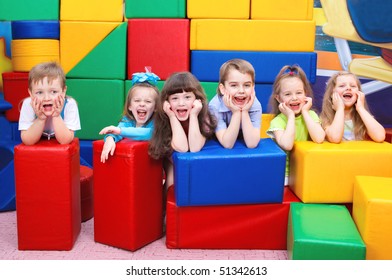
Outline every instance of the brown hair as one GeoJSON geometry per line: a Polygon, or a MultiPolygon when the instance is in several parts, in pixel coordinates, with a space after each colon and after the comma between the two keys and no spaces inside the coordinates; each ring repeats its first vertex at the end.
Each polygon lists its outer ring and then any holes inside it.
{"type": "MultiPolygon", "coordinates": [[[[231,70],[236,70],[243,74],[249,74],[251,77],[253,85],[255,82],[255,72],[254,68],[251,63],[245,60],[241,59],[233,59],[226,62],[220,67],[219,78],[219,84],[224,84],[227,80],[228,75],[231,70]]],[[[218,86],[217,90],[217,94],[222,95],[218,86]]]]}
{"type": "MultiPolygon", "coordinates": [[[[320,115],[321,122],[324,129],[332,123],[336,112],[333,108],[332,99],[332,95],[334,91],[338,77],[347,75],[351,75],[356,81],[359,91],[362,91],[361,82],[355,74],[345,71],[339,71],[331,76],[327,82],[326,87],[325,94],[324,92],[322,107],[322,111],[320,115]]],[[[356,110],[354,105],[350,110],[352,117],[353,122],[355,139],[358,140],[364,140],[366,133],[366,127],[361,118],[356,110]]],[[[364,103],[365,109],[369,111],[368,106],[365,98],[364,103]]]]}
{"type": "Polygon", "coordinates": [[[29,89],[32,90],[32,85],[42,80],[46,77],[47,77],[49,83],[58,78],[60,82],[62,89],[64,89],[66,85],[66,80],[64,72],[61,66],[56,62],[45,62],[36,65],[30,70],[28,79],[29,89]]]}
{"type": "Polygon", "coordinates": [[[170,95],[177,93],[188,92],[193,92],[198,100],[199,99],[202,103],[202,108],[198,115],[198,119],[200,130],[203,136],[210,139],[214,134],[216,126],[216,121],[212,114],[209,111],[207,98],[203,88],[197,78],[191,72],[178,72],[173,74],[166,80],[161,92],[160,97],[158,101],[157,110],[154,117],[154,130],[152,138],[150,141],[149,153],[153,158],[157,159],[171,156],[173,150],[171,146],[172,132],[169,118],[163,109],[163,105],[170,95]]]}
{"type": "Polygon", "coordinates": [[[273,86],[273,90],[269,100],[269,108],[271,113],[276,115],[280,113],[279,107],[279,103],[275,97],[280,94],[281,90],[281,82],[285,79],[296,78],[302,81],[304,87],[305,95],[309,97],[313,98],[313,91],[305,73],[299,65],[287,65],[282,67],[275,79],[273,86]]]}

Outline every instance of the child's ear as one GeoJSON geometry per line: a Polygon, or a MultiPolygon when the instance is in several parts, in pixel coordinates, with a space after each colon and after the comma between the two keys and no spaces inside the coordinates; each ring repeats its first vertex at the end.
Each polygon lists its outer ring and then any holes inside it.
{"type": "Polygon", "coordinates": [[[275,100],[276,99],[278,103],[281,103],[280,98],[278,94],[276,94],[275,96],[275,100]]]}
{"type": "Polygon", "coordinates": [[[32,93],[30,89],[28,89],[28,92],[31,98],[33,97],[32,93]]]}
{"type": "Polygon", "coordinates": [[[225,88],[223,84],[221,82],[218,87],[219,87],[219,90],[223,96],[225,93],[225,88]]]}
{"type": "Polygon", "coordinates": [[[67,89],[67,86],[64,86],[64,88],[62,92],[62,95],[65,97],[67,89]]]}

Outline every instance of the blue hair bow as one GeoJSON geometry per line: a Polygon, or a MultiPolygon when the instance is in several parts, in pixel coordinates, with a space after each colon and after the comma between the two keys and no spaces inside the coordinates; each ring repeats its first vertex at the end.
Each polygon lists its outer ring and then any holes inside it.
{"type": "Polygon", "coordinates": [[[147,82],[155,86],[156,85],[158,80],[160,80],[160,78],[155,74],[151,72],[150,73],[150,69],[146,67],[146,72],[133,73],[132,78],[132,85],[136,85],[135,84],[147,82]]]}

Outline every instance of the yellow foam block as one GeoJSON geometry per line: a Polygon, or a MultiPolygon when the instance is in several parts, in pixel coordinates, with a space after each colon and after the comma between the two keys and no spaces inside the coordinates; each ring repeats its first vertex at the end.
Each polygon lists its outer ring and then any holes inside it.
{"type": "Polygon", "coordinates": [[[213,0],[215,1],[207,0],[187,0],[187,18],[211,18],[244,19],[249,19],[250,11],[250,0],[213,0]]]}
{"type": "Polygon", "coordinates": [[[381,47],[389,49],[392,49],[392,43],[377,44],[368,42],[363,40],[358,34],[353,24],[350,16],[348,10],[346,1],[326,0],[321,0],[321,2],[325,15],[327,19],[327,23],[323,27],[323,32],[326,34],[331,36],[365,44],[381,47]]]}
{"type": "Polygon", "coordinates": [[[270,138],[270,136],[268,136],[266,132],[270,126],[271,119],[272,120],[275,116],[275,114],[262,114],[261,121],[260,138],[270,138]]]}
{"type": "Polygon", "coordinates": [[[62,21],[60,24],[60,55],[61,63],[66,74],[78,63],[110,33],[118,26],[122,23],[120,22],[70,22],[62,21]]]}
{"type": "Polygon", "coordinates": [[[267,0],[252,0],[251,13],[251,19],[276,19],[299,20],[313,20],[313,0],[299,0],[295,1],[285,0],[273,0],[275,1],[267,0]]]}
{"type": "Polygon", "coordinates": [[[31,68],[37,64],[44,62],[53,61],[60,62],[60,51],[59,40],[43,39],[20,39],[18,40],[12,40],[11,43],[12,61],[12,65],[13,71],[18,71],[27,72],[31,70],[31,68]]]}
{"type": "Polygon", "coordinates": [[[337,144],[326,142],[319,144],[309,141],[296,142],[293,149],[290,154],[290,167],[289,186],[298,197],[305,203],[351,203],[353,200],[353,189],[355,176],[373,176],[392,177],[392,144],[385,142],[381,143],[377,143],[370,141],[348,141],[337,144]]]}
{"type": "Polygon", "coordinates": [[[392,219],[392,177],[357,176],[355,182],[354,188],[353,211],[353,217],[359,231],[366,245],[366,259],[392,259],[392,244],[391,240],[392,228],[391,217],[392,219]]]}
{"type": "Polygon", "coordinates": [[[190,50],[237,50],[260,51],[299,51],[310,52],[314,50],[315,34],[315,21],[309,21],[273,20],[248,20],[204,19],[191,19],[190,50]],[[237,38],[233,37],[233,34],[238,34],[237,38]]]}
{"type": "Polygon", "coordinates": [[[82,0],[84,1],[76,0],[61,0],[60,13],[60,21],[110,21],[119,22],[123,21],[123,0],[82,0]]]}
{"type": "Polygon", "coordinates": [[[355,73],[356,75],[370,78],[382,81],[389,83],[392,83],[392,65],[387,62],[381,57],[372,57],[374,58],[362,59],[353,59],[349,66],[349,71],[355,73]]]}

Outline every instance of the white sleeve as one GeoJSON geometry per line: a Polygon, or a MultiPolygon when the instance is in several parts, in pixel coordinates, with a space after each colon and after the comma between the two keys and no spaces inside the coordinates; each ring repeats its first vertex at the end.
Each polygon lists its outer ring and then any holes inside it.
{"type": "Polygon", "coordinates": [[[30,127],[33,123],[35,119],[36,118],[35,113],[30,103],[31,103],[31,97],[24,99],[20,113],[18,128],[20,130],[26,130],[30,128],[30,127]]]}
{"type": "Polygon", "coordinates": [[[67,127],[71,130],[75,131],[81,129],[79,114],[77,105],[76,101],[72,98],[67,97],[67,104],[65,105],[64,114],[64,122],[67,127]]]}

